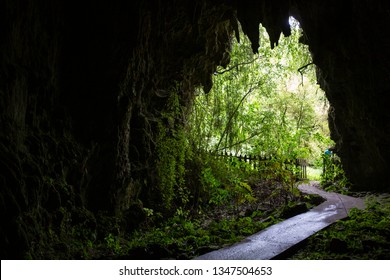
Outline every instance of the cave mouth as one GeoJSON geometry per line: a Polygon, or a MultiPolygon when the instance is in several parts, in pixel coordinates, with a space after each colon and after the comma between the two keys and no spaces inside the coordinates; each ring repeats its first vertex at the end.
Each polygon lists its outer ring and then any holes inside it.
{"type": "Polygon", "coordinates": [[[195,99],[190,118],[190,137],[198,150],[211,151],[218,154],[244,155],[269,157],[276,156],[288,158],[303,158],[310,164],[308,177],[318,180],[323,161],[322,156],[323,152],[334,144],[330,137],[327,117],[329,104],[324,92],[317,83],[315,68],[308,47],[300,42],[305,35],[302,30],[298,21],[290,16],[289,21],[292,32],[290,36],[281,35],[276,46],[272,47],[269,36],[265,28],[260,24],[259,31],[261,44],[258,49],[256,54],[253,54],[251,43],[241,30],[241,37],[232,40],[230,53],[231,61],[226,67],[218,67],[213,76],[213,87],[210,92],[206,94],[200,90],[195,99]]]}
{"type": "MultiPolygon", "coordinates": [[[[121,221],[120,229],[131,230],[159,204],[171,210],[175,200],[165,204],[166,198],[187,190],[177,186],[183,173],[183,158],[188,144],[179,129],[186,120],[186,111],[193,99],[194,88],[202,86],[207,93],[212,86],[213,73],[220,70],[217,65],[228,65],[230,39],[240,21],[256,52],[259,45],[259,22],[265,26],[274,45],[282,33],[287,35],[291,32],[286,20],[290,14],[299,20],[306,35],[304,41],[309,47],[318,71],[318,80],[330,103],[329,128],[347,175],[356,190],[389,191],[390,149],[390,113],[388,109],[389,81],[389,1],[333,1],[325,4],[320,0],[312,1],[176,1],[174,6],[162,1],[135,1],[78,4],[77,9],[70,3],[34,1],[22,10],[19,1],[2,1],[0,12],[0,179],[1,223],[0,238],[1,256],[5,258],[42,258],[54,248],[65,249],[64,257],[71,255],[80,248],[69,247],[69,240],[77,239],[75,227],[82,229],[87,225],[105,241],[113,220],[98,218],[101,212],[121,221]]],[[[264,120],[276,118],[273,109],[263,114],[264,120]]],[[[229,139],[221,138],[221,147],[229,146],[229,139]]],[[[199,175],[199,166],[193,165],[189,168],[199,175]]],[[[216,118],[214,124],[221,127],[224,121],[216,118]]],[[[197,142],[205,142],[203,135],[197,142]]],[[[198,176],[193,177],[195,187],[198,176]]]]}

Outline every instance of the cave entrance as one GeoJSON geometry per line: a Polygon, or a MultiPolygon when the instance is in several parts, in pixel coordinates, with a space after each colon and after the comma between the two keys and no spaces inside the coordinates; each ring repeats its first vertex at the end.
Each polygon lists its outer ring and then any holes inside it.
{"type": "Polygon", "coordinates": [[[229,65],[225,68],[220,67],[214,74],[212,91],[207,94],[199,93],[194,103],[190,120],[191,126],[192,143],[200,150],[211,151],[215,153],[252,156],[256,155],[264,157],[301,158],[305,159],[309,164],[307,172],[310,179],[319,179],[323,164],[322,153],[334,144],[330,138],[327,117],[329,105],[324,93],[317,83],[315,68],[307,45],[300,43],[300,39],[304,34],[297,20],[290,16],[289,22],[293,33],[288,37],[281,36],[278,44],[272,50],[269,37],[264,27],[260,26],[260,46],[257,54],[253,54],[249,39],[241,33],[240,40],[232,38],[231,60],[229,65]]]}

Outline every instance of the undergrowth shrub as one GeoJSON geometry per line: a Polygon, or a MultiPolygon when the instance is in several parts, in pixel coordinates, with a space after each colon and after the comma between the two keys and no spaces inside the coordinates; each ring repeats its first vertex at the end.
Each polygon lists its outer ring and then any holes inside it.
{"type": "Polygon", "coordinates": [[[321,176],[321,185],[326,191],[330,191],[337,192],[343,194],[347,194],[351,185],[347,177],[346,176],[341,163],[340,158],[335,155],[327,155],[323,154],[323,172],[321,176]]]}
{"type": "Polygon", "coordinates": [[[256,171],[248,164],[240,161],[234,158],[225,158],[221,156],[215,157],[211,155],[204,154],[204,164],[201,175],[200,181],[202,185],[202,189],[208,198],[207,203],[210,205],[220,206],[229,202],[230,205],[237,205],[246,202],[251,202],[255,201],[252,189],[248,182],[250,178],[256,175],[256,171]]]}
{"type": "Polygon", "coordinates": [[[268,160],[261,163],[259,167],[262,180],[269,181],[275,188],[270,198],[275,197],[282,198],[286,206],[289,202],[294,201],[300,196],[300,192],[297,187],[299,182],[297,175],[299,171],[294,162],[288,159],[284,158],[273,158],[268,160]]]}
{"type": "Polygon", "coordinates": [[[189,192],[185,185],[186,163],[191,157],[191,150],[188,143],[182,123],[181,118],[183,111],[179,98],[179,88],[173,88],[162,115],[162,119],[158,124],[158,135],[156,141],[156,151],[157,157],[156,164],[159,181],[158,188],[161,194],[165,210],[170,210],[174,206],[185,206],[189,201],[189,192]]]}

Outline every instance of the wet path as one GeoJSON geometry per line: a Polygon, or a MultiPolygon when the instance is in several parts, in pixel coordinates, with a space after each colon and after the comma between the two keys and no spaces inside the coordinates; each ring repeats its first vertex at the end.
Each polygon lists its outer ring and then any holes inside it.
{"type": "Polygon", "coordinates": [[[293,217],[274,225],[246,238],[242,241],[231,246],[199,256],[195,259],[204,260],[210,260],[214,259],[223,260],[237,260],[272,259],[310,236],[340,219],[347,217],[349,210],[353,208],[364,209],[364,203],[362,199],[339,194],[326,192],[319,189],[313,184],[302,184],[298,187],[303,193],[312,194],[318,194],[325,198],[326,201],[305,213],[293,217]]]}

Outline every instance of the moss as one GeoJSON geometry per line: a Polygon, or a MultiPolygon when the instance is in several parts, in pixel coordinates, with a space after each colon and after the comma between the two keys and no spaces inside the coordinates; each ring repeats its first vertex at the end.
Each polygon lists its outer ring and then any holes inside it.
{"type": "Polygon", "coordinates": [[[182,118],[183,114],[183,109],[180,103],[179,97],[180,87],[174,87],[171,92],[166,106],[162,114],[162,119],[159,123],[158,128],[158,134],[156,142],[156,149],[157,159],[156,164],[159,181],[159,189],[166,210],[172,208],[172,203],[176,203],[175,207],[185,206],[189,199],[185,184],[186,166],[186,161],[190,159],[191,155],[191,151],[184,130],[182,118]]]}

